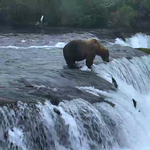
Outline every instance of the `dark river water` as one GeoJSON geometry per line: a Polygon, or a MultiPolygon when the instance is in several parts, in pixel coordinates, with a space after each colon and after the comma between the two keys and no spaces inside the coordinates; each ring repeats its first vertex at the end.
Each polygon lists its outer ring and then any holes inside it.
{"type": "Polygon", "coordinates": [[[122,31],[116,32],[112,30],[62,30],[51,30],[46,34],[44,30],[37,33],[16,31],[2,32],[0,34],[0,106],[0,116],[1,120],[0,127],[0,149],[5,150],[11,149],[28,150],[81,150],[132,150],[140,150],[139,147],[143,150],[149,149],[150,132],[148,127],[150,118],[149,113],[150,102],[148,102],[150,90],[149,91],[150,75],[150,60],[148,55],[134,48],[143,47],[149,47],[150,39],[147,35],[142,33],[135,35],[135,33],[122,31]],[[110,63],[104,63],[101,58],[97,56],[94,61],[94,64],[91,70],[87,69],[84,61],[78,63],[79,69],[71,69],[67,68],[62,51],[63,46],[68,42],[74,39],[88,39],[91,38],[96,38],[105,46],[110,50],[110,63]],[[133,104],[133,99],[136,101],[137,107],[133,104]],[[140,125],[142,121],[144,125],[140,125]],[[121,40],[126,38],[126,41],[121,40]],[[116,39],[117,37],[123,39],[116,39]]]}

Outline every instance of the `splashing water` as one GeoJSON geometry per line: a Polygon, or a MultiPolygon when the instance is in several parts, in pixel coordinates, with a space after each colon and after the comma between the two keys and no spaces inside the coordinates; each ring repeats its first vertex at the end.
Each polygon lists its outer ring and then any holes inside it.
{"type": "Polygon", "coordinates": [[[135,48],[150,48],[150,36],[142,33],[138,33],[136,34],[130,38],[126,38],[124,42],[122,39],[118,38],[115,40],[115,44],[117,44],[123,46],[127,46],[135,48]]]}

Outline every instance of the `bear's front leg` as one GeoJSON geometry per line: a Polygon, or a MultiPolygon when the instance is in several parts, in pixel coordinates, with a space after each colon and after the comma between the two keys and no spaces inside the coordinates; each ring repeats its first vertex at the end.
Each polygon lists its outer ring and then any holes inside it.
{"type": "Polygon", "coordinates": [[[95,55],[93,54],[89,54],[87,57],[86,62],[86,66],[89,68],[91,68],[92,64],[93,66],[93,61],[95,57],[95,55]]]}

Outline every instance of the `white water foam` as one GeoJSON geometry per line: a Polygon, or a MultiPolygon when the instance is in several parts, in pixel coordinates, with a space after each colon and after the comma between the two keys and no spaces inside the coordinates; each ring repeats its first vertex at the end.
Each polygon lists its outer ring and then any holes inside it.
{"type": "MultiPolygon", "coordinates": [[[[48,129],[49,130],[52,132],[53,136],[54,140],[55,138],[55,143],[56,149],[60,149],[65,150],[65,148],[60,144],[59,144],[58,140],[59,140],[57,136],[57,134],[54,128],[57,116],[57,115],[53,110],[54,106],[48,101],[46,101],[43,106],[40,102],[37,106],[40,110],[41,119],[42,121],[48,129]]],[[[59,108],[58,109],[59,111],[59,108]]]]}
{"type": "Polygon", "coordinates": [[[85,71],[91,71],[91,69],[90,69],[86,66],[82,66],[80,69],[80,70],[85,71]]]}
{"type": "Polygon", "coordinates": [[[22,43],[25,43],[27,41],[25,40],[21,40],[22,43]]]}
{"type": "Polygon", "coordinates": [[[23,148],[21,149],[26,150],[26,147],[24,143],[23,142],[24,136],[23,135],[23,131],[20,129],[16,127],[14,127],[8,130],[8,138],[9,142],[10,142],[17,146],[23,148]]]}
{"type": "Polygon", "coordinates": [[[63,140],[61,139],[59,139],[55,130],[55,124],[58,116],[53,110],[53,108],[55,108],[60,111],[61,115],[61,117],[65,123],[66,126],[68,126],[69,138],[71,143],[71,147],[75,149],[86,150],[84,149],[89,149],[89,148],[85,141],[83,140],[81,146],[81,142],[79,137],[81,136],[78,130],[78,126],[74,118],[68,113],[63,110],[62,107],[58,106],[58,107],[53,105],[48,101],[47,100],[44,104],[44,105],[40,103],[36,106],[40,109],[41,118],[44,123],[45,121],[45,124],[49,130],[53,133],[53,137],[55,140],[55,145],[57,150],[68,150],[67,148],[60,144],[59,140],[63,140]]]}
{"type": "Polygon", "coordinates": [[[123,46],[127,46],[135,48],[150,48],[150,36],[142,33],[138,33],[136,34],[130,38],[126,38],[124,42],[122,39],[118,38],[116,39],[114,44],[120,45],[123,46]]]}
{"type": "Polygon", "coordinates": [[[52,46],[53,45],[49,45],[35,46],[26,46],[28,47],[20,46],[15,46],[11,45],[5,46],[0,46],[0,49],[49,49],[58,48],[62,48],[67,44],[63,42],[58,42],[56,45],[52,46]]]}
{"type": "Polygon", "coordinates": [[[58,48],[62,48],[67,44],[63,42],[59,42],[54,46],[58,48]]]}

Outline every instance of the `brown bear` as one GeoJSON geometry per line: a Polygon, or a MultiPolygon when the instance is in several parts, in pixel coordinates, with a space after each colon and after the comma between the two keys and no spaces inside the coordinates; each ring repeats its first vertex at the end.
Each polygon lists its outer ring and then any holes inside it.
{"type": "Polygon", "coordinates": [[[67,64],[68,64],[69,68],[76,68],[75,65],[75,61],[81,61],[85,59],[86,59],[86,64],[88,68],[91,68],[94,59],[96,55],[97,55],[101,56],[102,60],[108,62],[109,62],[109,52],[107,48],[106,48],[102,45],[95,39],[90,39],[88,40],[74,40],[68,43],[63,49],[63,54],[67,64]]]}

